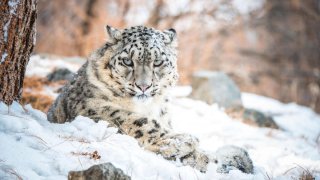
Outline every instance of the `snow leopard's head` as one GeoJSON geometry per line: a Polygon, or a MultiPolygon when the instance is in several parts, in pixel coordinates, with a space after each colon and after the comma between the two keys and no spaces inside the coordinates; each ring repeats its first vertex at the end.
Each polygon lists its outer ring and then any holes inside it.
{"type": "Polygon", "coordinates": [[[107,83],[114,82],[115,89],[120,88],[122,93],[126,94],[126,96],[132,97],[140,99],[145,99],[162,93],[168,88],[174,86],[178,78],[177,68],[176,45],[176,33],[174,29],[171,29],[163,31],[156,30],[152,28],[148,28],[143,26],[137,26],[122,30],[119,30],[109,26],[106,27],[110,39],[106,46],[105,51],[101,48],[100,50],[105,58],[104,65],[105,70],[111,72],[109,75],[111,79],[107,83]]]}

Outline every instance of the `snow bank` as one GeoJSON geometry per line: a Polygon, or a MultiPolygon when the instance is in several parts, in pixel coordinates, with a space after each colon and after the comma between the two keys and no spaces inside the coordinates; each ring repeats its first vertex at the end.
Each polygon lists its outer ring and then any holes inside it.
{"type": "MultiPolygon", "coordinates": [[[[0,157],[0,179],[10,179],[16,176],[9,172],[15,172],[24,179],[65,179],[70,170],[82,170],[99,163],[110,162],[135,179],[249,179],[264,179],[268,176],[283,179],[290,179],[292,175],[299,175],[299,170],[286,172],[290,169],[300,166],[306,169],[320,171],[320,162],[319,145],[313,138],[320,133],[320,117],[308,109],[295,105],[286,105],[273,100],[255,95],[244,93],[243,98],[246,106],[252,108],[255,102],[254,108],[277,113],[276,122],[286,122],[279,125],[286,131],[252,127],[230,118],[220,109],[215,105],[210,106],[200,101],[196,101],[186,98],[173,98],[173,127],[178,132],[190,133],[200,138],[200,148],[212,152],[224,145],[231,144],[246,148],[254,162],[255,170],[255,175],[244,174],[237,170],[233,171],[229,174],[219,174],[215,172],[216,168],[215,164],[210,164],[208,172],[204,174],[187,166],[182,166],[177,162],[170,162],[155,154],[142,149],[138,145],[135,139],[125,135],[116,134],[117,128],[107,128],[107,122],[96,123],[85,117],[77,117],[72,123],[58,124],[52,124],[47,121],[45,114],[27,105],[24,110],[19,104],[15,103],[9,109],[4,104],[0,104],[0,140],[1,144],[0,157]],[[290,112],[297,117],[303,117],[303,127],[296,119],[292,120],[286,112],[290,112]],[[92,159],[89,154],[98,151],[101,159],[92,159]],[[307,136],[298,136],[297,128],[307,136]]],[[[188,88],[177,88],[175,92],[180,91],[186,94],[188,88]]]]}
{"type": "Polygon", "coordinates": [[[294,136],[298,138],[302,138],[312,143],[313,142],[319,141],[320,131],[320,119],[318,114],[317,114],[308,107],[300,106],[294,103],[284,104],[276,100],[270,98],[264,97],[258,95],[247,93],[242,93],[242,98],[244,102],[244,107],[251,108],[259,110],[274,117],[275,121],[281,128],[290,133],[294,136]]]}
{"type": "MultiPolygon", "coordinates": [[[[9,179],[14,178],[13,171],[24,179],[65,179],[70,170],[80,170],[85,169],[95,164],[106,162],[110,162],[135,179],[207,179],[211,177],[220,177],[223,175],[215,173],[215,166],[211,165],[207,174],[203,174],[198,171],[187,166],[182,166],[177,162],[170,162],[155,154],[144,150],[138,146],[137,141],[129,136],[117,134],[117,128],[107,128],[107,122],[102,122],[96,123],[85,117],[77,117],[72,123],[58,124],[52,124],[47,121],[45,114],[27,105],[24,110],[19,104],[15,103],[9,109],[3,104],[0,105],[0,140],[1,144],[0,163],[0,177],[4,179],[9,179]],[[82,154],[95,152],[94,151],[98,152],[101,158],[96,160],[92,159],[88,156],[82,154]]],[[[253,175],[242,174],[239,170],[228,175],[230,178],[239,176],[246,177],[253,177],[253,175]]]]}

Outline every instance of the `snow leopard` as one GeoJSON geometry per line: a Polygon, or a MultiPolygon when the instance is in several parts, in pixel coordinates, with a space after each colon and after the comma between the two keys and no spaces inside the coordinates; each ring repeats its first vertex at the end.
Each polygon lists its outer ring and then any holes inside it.
{"type": "Polygon", "coordinates": [[[169,29],[161,31],[156,29],[143,26],[136,26],[124,29],[117,29],[110,26],[106,26],[106,31],[109,37],[108,41],[101,47],[92,53],[89,57],[87,62],[80,68],[75,76],[69,83],[65,85],[61,93],[50,108],[47,115],[50,122],[59,123],[69,122],[79,115],[85,116],[97,121],[102,120],[107,121],[110,125],[118,128],[120,133],[134,137],[143,148],[161,155],[167,160],[178,161],[184,165],[188,165],[205,173],[210,157],[198,148],[199,140],[192,135],[173,132],[170,122],[170,111],[169,107],[170,99],[168,92],[177,82],[178,78],[177,65],[177,37],[175,29],[169,29]]]}

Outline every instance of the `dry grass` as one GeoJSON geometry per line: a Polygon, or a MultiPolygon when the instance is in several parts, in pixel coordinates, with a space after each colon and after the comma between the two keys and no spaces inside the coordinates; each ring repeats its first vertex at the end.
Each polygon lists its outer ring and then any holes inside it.
{"type": "Polygon", "coordinates": [[[300,175],[299,180],[315,180],[315,177],[313,175],[314,172],[312,172],[308,169],[302,168],[304,167],[298,166],[302,169],[303,169],[302,173],[300,175]]]}
{"type": "Polygon", "coordinates": [[[264,176],[266,180],[273,180],[275,178],[273,176],[268,174],[267,172],[264,176]]]}
{"type": "Polygon", "coordinates": [[[95,151],[91,153],[89,152],[71,152],[72,155],[79,156],[87,156],[91,159],[97,160],[101,158],[101,157],[98,152],[99,151],[95,151]]]}
{"type": "Polygon", "coordinates": [[[31,76],[33,77],[27,77],[24,79],[24,83],[23,85],[25,89],[29,89],[29,88],[36,91],[42,91],[43,89],[43,85],[50,83],[44,78],[39,77],[35,76],[31,76]]]}
{"type": "MultiPolygon", "coordinates": [[[[282,174],[291,178],[289,179],[296,180],[315,180],[315,174],[319,174],[320,172],[311,170],[303,167],[299,165],[296,166],[291,168],[286,171],[286,172],[282,174]]],[[[264,177],[266,180],[270,180],[277,179],[272,174],[266,173],[264,176],[264,177]]]]}
{"type": "Polygon", "coordinates": [[[64,136],[58,135],[58,137],[64,139],[68,141],[77,141],[78,142],[87,144],[91,142],[83,138],[79,138],[71,136],[64,136]]]}
{"type": "Polygon", "coordinates": [[[310,170],[310,169],[305,168],[299,165],[298,165],[295,167],[291,168],[284,173],[284,175],[288,174],[293,171],[298,171],[300,174],[297,176],[292,176],[290,177],[294,180],[315,180],[315,178],[314,174],[318,173],[320,172],[310,170]]]}
{"type": "Polygon", "coordinates": [[[20,175],[13,169],[8,169],[5,171],[9,174],[14,176],[15,177],[19,180],[23,180],[24,179],[20,176],[22,175],[20,175]]]}
{"type": "Polygon", "coordinates": [[[42,111],[47,112],[50,106],[53,102],[53,98],[52,98],[49,96],[40,94],[32,93],[23,93],[23,96],[21,100],[22,104],[31,104],[33,108],[38,109],[42,111]]]}
{"type": "Polygon", "coordinates": [[[299,180],[315,180],[315,178],[312,174],[311,172],[307,171],[303,171],[299,178],[299,180]]]}
{"type": "Polygon", "coordinates": [[[26,77],[24,81],[24,87],[21,102],[23,104],[30,104],[35,108],[45,112],[47,112],[54,99],[50,96],[46,95],[44,91],[44,86],[48,86],[54,88],[62,86],[65,82],[66,81],[50,82],[46,80],[48,79],[39,77],[33,76],[31,77],[26,77]]]}
{"type": "Polygon", "coordinates": [[[12,168],[9,167],[5,165],[4,166],[0,166],[0,169],[4,172],[8,174],[8,178],[7,176],[8,179],[9,177],[13,179],[23,180],[22,176],[12,168]]]}

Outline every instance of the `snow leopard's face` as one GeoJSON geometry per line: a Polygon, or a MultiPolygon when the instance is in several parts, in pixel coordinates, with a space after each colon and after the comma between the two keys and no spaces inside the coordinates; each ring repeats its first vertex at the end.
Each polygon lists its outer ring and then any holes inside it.
{"type": "Polygon", "coordinates": [[[113,53],[107,65],[111,69],[113,81],[114,79],[117,84],[123,87],[127,96],[133,97],[139,99],[145,99],[162,93],[166,89],[174,85],[178,79],[176,59],[175,37],[176,35],[174,29],[167,30],[162,32],[154,29],[141,26],[132,27],[128,29],[120,30],[107,26],[107,30],[113,41],[112,50],[113,48],[113,53]]]}

